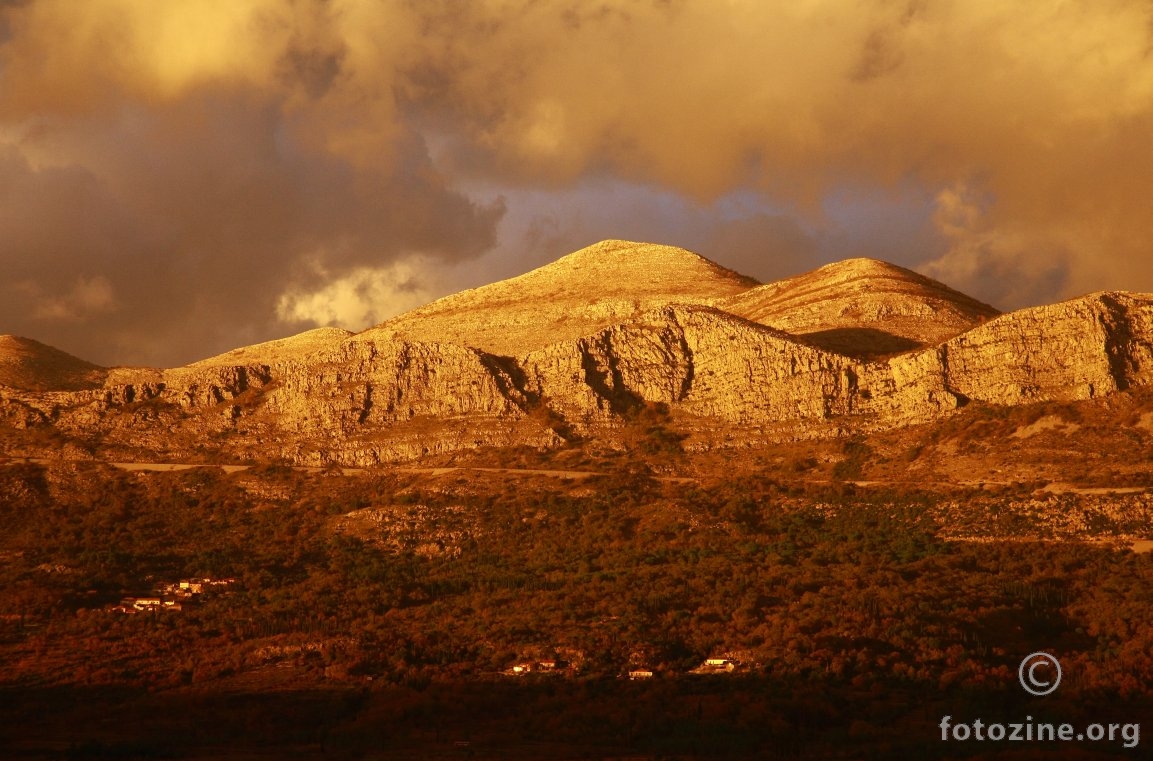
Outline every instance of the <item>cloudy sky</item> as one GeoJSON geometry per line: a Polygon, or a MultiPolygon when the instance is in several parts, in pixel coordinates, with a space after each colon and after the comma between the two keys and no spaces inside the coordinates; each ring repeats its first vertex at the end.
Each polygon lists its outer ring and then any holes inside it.
{"type": "Polygon", "coordinates": [[[850,256],[873,256],[912,267],[1006,309],[1108,288],[1153,291],[1153,3],[1135,0],[482,0],[0,0],[0,332],[29,336],[103,364],[176,365],[240,345],[323,325],[360,329],[446,293],[524,272],[599,239],[620,238],[678,244],[765,281],[850,256]]]}

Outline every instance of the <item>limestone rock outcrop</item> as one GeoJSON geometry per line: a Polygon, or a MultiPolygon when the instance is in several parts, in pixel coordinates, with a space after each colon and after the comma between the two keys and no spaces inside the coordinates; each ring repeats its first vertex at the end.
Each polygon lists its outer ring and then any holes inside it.
{"type": "Polygon", "coordinates": [[[1011,405],[1043,400],[1074,400],[1087,399],[1151,382],[1153,367],[1153,300],[1125,293],[1100,293],[1057,304],[1021,310],[999,318],[944,343],[942,357],[948,384],[959,395],[998,404],[1011,405]]]}
{"type": "Polygon", "coordinates": [[[639,402],[667,403],[690,414],[736,424],[819,419],[856,413],[871,394],[859,384],[876,370],[851,359],[810,347],[781,332],[706,307],[669,306],[574,342],[562,343],[528,354],[524,361],[528,387],[571,420],[586,425],[608,422],[639,402]]]}
{"type": "Polygon", "coordinates": [[[1095,294],[1056,304],[1026,309],[1004,315],[933,348],[889,360],[895,387],[885,415],[898,420],[926,420],[975,400],[998,405],[1011,405],[1044,401],[1076,401],[1153,383],[1153,297],[1116,292],[1095,294]]]}
{"type": "Polygon", "coordinates": [[[266,397],[268,410],[284,417],[297,431],[320,430],[346,434],[363,425],[393,425],[419,418],[441,419],[468,416],[496,416],[513,417],[523,414],[515,382],[506,368],[478,350],[447,344],[433,344],[357,339],[312,356],[306,361],[281,367],[281,384],[266,397]]]}

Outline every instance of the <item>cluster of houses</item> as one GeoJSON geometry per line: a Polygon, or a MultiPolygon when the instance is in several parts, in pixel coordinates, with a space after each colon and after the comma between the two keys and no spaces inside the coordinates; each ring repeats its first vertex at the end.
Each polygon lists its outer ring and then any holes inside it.
{"type": "Polygon", "coordinates": [[[528,660],[518,662],[511,667],[506,673],[510,675],[517,676],[535,672],[553,672],[568,668],[568,665],[554,658],[548,658],[537,661],[528,660]]]}
{"type": "MultiPolygon", "coordinates": [[[[699,666],[689,671],[688,674],[700,675],[725,674],[735,672],[740,666],[739,662],[723,656],[714,656],[708,658],[699,666]]],[[[627,675],[630,680],[652,679],[655,673],[648,667],[632,667],[627,671],[627,675]]]]}
{"type": "Polygon", "coordinates": [[[184,604],[194,600],[196,596],[209,592],[222,591],[237,581],[233,578],[216,579],[206,578],[196,578],[158,584],[150,595],[137,597],[125,597],[116,605],[110,606],[109,611],[125,613],[151,612],[163,610],[170,611],[181,611],[184,604]]]}
{"type": "Polygon", "coordinates": [[[706,659],[704,663],[689,673],[700,674],[730,673],[736,670],[739,664],[735,661],[721,656],[715,656],[706,659]]]}
{"type": "MultiPolygon", "coordinates": [[[[518,662],[503,673],[512,676],[523,676],[531,673],[550,672],[556,672],[568,669],[570,665],[554,659],[546,659],[537,661],[529,660],[518,662]]],[[[740,663],[732,659],[721,656],[708,657],[700,666],[687,672],[691,674],[721,674],[732,673],[740,667],[740,663]]],[[[642,680],[654,678],[654,671],[646,666],[634,666],[629,667],[625,672],[629,680],[642,680]]]]}

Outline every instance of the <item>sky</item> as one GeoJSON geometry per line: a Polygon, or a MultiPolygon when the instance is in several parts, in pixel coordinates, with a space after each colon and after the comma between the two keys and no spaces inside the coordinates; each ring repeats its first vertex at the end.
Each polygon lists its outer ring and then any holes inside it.
{"type": "Polygon", "coordinates": [[[856,255],[880,258],[915,269],[1006,310],[1106,289],[1153,290],[1153,2],[1144,0],[523,0],[0,0],[0,332],[28,336],[104,365],[175,366],[239,346],[330,324],[357,331],[448,293],[524,272],[601,239],[622,238],[682,246],[765,282],[856,255]]]}

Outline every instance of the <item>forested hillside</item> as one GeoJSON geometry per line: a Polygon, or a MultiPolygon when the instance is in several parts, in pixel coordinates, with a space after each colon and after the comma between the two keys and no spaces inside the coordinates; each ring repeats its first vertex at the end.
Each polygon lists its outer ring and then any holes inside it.
{"type": "MultiPolygon", "coordinates": [[[[127,473],[98,465],[9,465],[3,467],[0,679],[26,706],[52,700],[53,689],[115,691],[129,716],[141,700],[194,701],[193,715],[210,718],[218,708],[205,696],[266,693],[262,700],[317,700],[332,717],[320,734],[285,734],[284,742],[368,743],[358,718],[391,704],[422,705],[455,684],[467,696],[452,717],[389,729],[390,743],[435,743],[439,732],[577,744],[594,739],[605,747],[702,752],[701,739],[720,729],[745,752],[774,737],[810,733],[868,737],[882,744],[932,738],[920,729],[922,700],[1011,701],[1018,697],[1015,668],[1023,654],[1047,647],[1059,653],[1067,673],[1067,710],[1096,698],[1146,706],[1153,677],[1153,556],[1090,541],[1019,541],[1040,526],[1040,513],[1078,513],[1093,525],[1083,539],[1149,529],[1138,494],[1127,511],[1097,509],[1090,498],[1064,495],[1023,499],[1014,489],[953,494],[781,483],[755,474],[716,482],[661,481],[641,472],[575,480],[502,474],[308,474],[270,466],[228,476],[212,467],[177,473],[127,473]],[[182,579],[230,579],[229,585],[182,600],[179,609],[123,612],[116,605],[182,579]],[[942,528],[959,499],[971,513],[1002,516],[1001,537],[949,542],[942,528]],[[468,713],[469,700],[516,686],[507,714],[468,713]],[[671,739],[661,728],[683,712],[700,733],[671,739]],[[601,693],[629,717],[597,722],[601,693]],[[865,695],[877,708],[858,715],[845,703],[865,695]],[[725,659],[733,667],[700,673],[707,658],[725,659]],[[621,678],[636,669],[654,672],[642,685],[621,678]]],[[[115,731],[81,722],[68,731],[75,741],[129,742],[115,731]]],[[[199,747],[199,736],[186,725],[166,735],[175,748],[199,747]]],[[[5,710],[8,739],[28,734],[15,702],[5,710]]]]}

